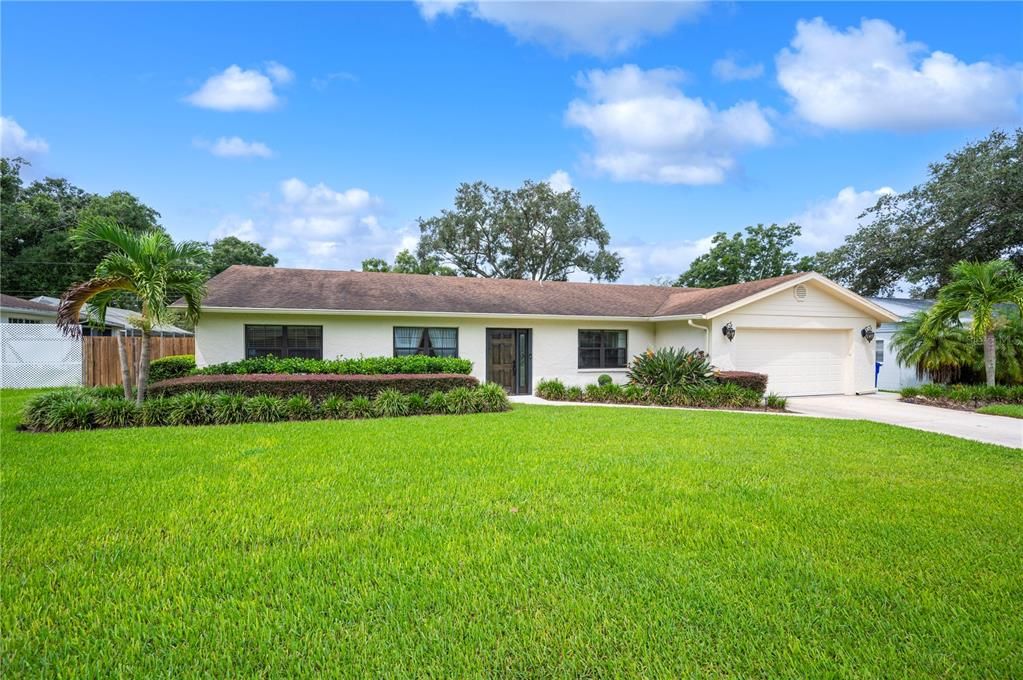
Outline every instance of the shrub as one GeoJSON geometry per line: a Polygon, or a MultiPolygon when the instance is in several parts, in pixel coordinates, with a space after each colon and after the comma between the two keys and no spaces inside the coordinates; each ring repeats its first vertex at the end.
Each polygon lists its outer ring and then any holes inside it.
{"type": "Polygon", "coordinates": [[[565,391],[564,400],[569,401],[583,401],[584,395],[583,389],[577,386],[567,387],[565,391]]]}
{"type": "Polygon", "coordinates": [[[343,396],[337,395],[332,395],[324,399],[320,406],[320,412],[323,417],[334,419],[340,419],[348,417],[348,412],[346,406],[346,402],[343,396]]]}
{"type": "Polygon", "coordinates": [[[538,382],[535,392],[538,397],[548,400],[555,401],[560,401],[565,400],[566,394],[566,388],[560,379],[543,379],[538,382]]]}
{"type": "Polygon", "coordinates": [[[248,419],[247,400],[243,395],[229,394],[217,394],[214,398],[212,423],[221,424],[230,424],[246,422],[248,419]]]}
{"type": "Polygon", "coordinates": [[[487,383],[473,390],[477,403],[477,410],[481,412],[495,412],[508,410],[510,406],[507,394],[504,389],[500,385],[493,383],[487,383]]]}
{"type": "Polygon", "coordinates": [[[440,391],[432,392],[427,399],[426,407],[429,412],[439,414],[447,412],[447,402],[445,393],[440,391]]]}
{"type": "Polygon", "coordinates": [[[353,398],[347,403],[347,411],[350,417],[355,418],[364,418],[371,417],[374,411],[372,402],[368,397],[360,395],[353,398]]]}
{"type": "Polygon", "coordinates": [[[1023,404],[1023,386],[1015,386],[997,385],[993,386],[979,385],[955,385],[927,384],[912,388],[905,388],[900,391],[900,395],[904,398],[922,397],[933,400],[973,406],[992,403],[1023,404]]]}
{"type": "Polygon", "coordinates": [[[97,399],[124,399],[124,389],[120,386],[94,386],[96,387],[84,388],[83,392],[97,399]]]}
{"type": "Polygon", "coordinates": [[[477,402],[473,390],[466,387],[460,387],[449,391],[445,395],[445,402],[447,413],[464,414],[472,413],[477,411],[477,402]]]}
{"type": "Polygon", "coordinates": [[[414,393],[405,396],[409,407],[410,414],[421,414],[427,412],[427,406],[426,399],[422,394],[414,393]]]}
{"type": "Polygon", "coordinates": [[[134,401],[123,399],[123,392],[121,397],[115,398],[98,399],[96,402],[95,415],[96,424],[102,427],[121,428],[134,426],[140,422],[141,418],[140,409],[134,401]]]}
{"type": "Polygon", "coordinates": [[[155,398],[148,398],[143,402],[140,415],[141,423],[146,426],[159,426],[171,424],[171,413],[174,403],[171,398],[161,397],[155,398]]]}
{"type": "Polygon", "coordinates": [[[774,393],[771,393],[765,396],[765,405],[768,409],[777,410],[785,410],[787,405],[787,398],[778,395],[774,393]]]}
{"type": "Polygon", "coordinates": [[[667,390],[671,388],[692,385],[704,385],[713,382],[712,368],[707,354],[701,350],[687,351],[683,348],[664,347],[656,351],[650,350],[633,358],[629,371],[629,381],[652,390],[667,390]]]}
{"type": "Polygon", "coordinates": [[[584,396],[586,401],[605,403],[619,403],[622,399],[622,387],[613,383],[603,385],[597,384],[587,385],[584,389],[584,396]]]}
{"type": "Polygon", "coordinates": [[[86,429],[94,425],[97,401],[88,390],[80,388],[65,388],[37,395],[27,402],[21,414],[21,426],[27,429],[39,431],[60,431],[78,429],[86,429]]]}
{"type": "Polygon", "coordinates": [[[748,389],[752,389],[762,395],[766,392],[768,377],[766,374],[746,371],[717,371],[713,374],[716,381],[723,384],[733,384],[748,389]]]}
{"type": "Polygon", "coordinates": [[[471,374],[472,362],[465,359],[446,357],[432,357],[421,355],[399,357],[373,357],[329,360],[265,356],[218,364],[198,369],[198,373],[208,375],[281,374],[327,374],[350,375],[407,374],[471,374]]]}
{"type": "Polygon", "coordinates": [[[257,422],[276,422],[284,419],[286,414],[286,406],[285,401],[281,398],[276,396],[263,394],[252,397],[247,400],[246,408],[249,420],[257,422]]]}
{"type": "Polygon", "coordinates": [[[394,389],[388,389],[379,393],[374,401],[374,411],[376,415],[383,417],[397,417],[409,415],[411,410],[406,395],[394,389]]]}
{"type": "Polygon", "coordinates": [[[317,414],[317,410],[311,399],[305,395],[295,395],[286,400],[285,405],[285,411],[286,415],[289,420],[309,420],[315,418],[317,414]]]}
{"type": "Polygon", "coordinates": [[[216,402],[216,395],[207,392],[197,391],[189,391],[170,398],[172,402],[169,413],[169,424],[174,425],[203,425],[215,423],[214,414],[216,402]]]}
{"type": "Polygon", "coordinates": [[[378,393],[388,389],[394,389],[403,393],[416,393],[427,395],[435,391],[447,391],[456,387],[475,387],[479,383],[473,376],[446,374],[347,375],[321,374],[312,375],[290,374],[253,374],[249,375],[195,375],[163,381],[150,386],[150,394],[154,396],[167,396],[187,391],[197,391],[235,393],[251,396],[261,394],[289,397],[299,394],[318,401],[335,394],[350,398],[357,396],[375,397],[378,393]]]}
{"type": "Polygon", "coordinates": [[[613,384],[613,379],[610,375],[606,374],[602,374],[598,376],[597,383],[600,386],[607,386],[613,384]]]}
{"type": "Polygon", "coordinates": [[[196,370],[196,364],[194,355],[171,355],[154,360],[150,363],[149,382],[153,383],[165,380],[189,375],[196,370]]]}

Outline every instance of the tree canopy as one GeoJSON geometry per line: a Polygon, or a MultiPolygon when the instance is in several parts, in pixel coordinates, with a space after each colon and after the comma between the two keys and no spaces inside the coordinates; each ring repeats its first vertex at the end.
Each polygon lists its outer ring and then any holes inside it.
{"type": "Polygon", "coordinates": [[[232,265],[239,264],[256,266],[273,267],[278,263],[278,258],[267,252],[263,246],[257,243],[240,239],[234,236],[227,236],[205,245],[205,253],[202,259],[207,277],[212,278],[232,265]]]}
{"type": "Polygon", "coordinates": [[[1023,130],[1018,129],[1012,134],[996,130],[986,138],[947,155],[944,160],[930,165],[928,180],[904,193],[885,195],[861,216],[870,220],[833,251],[819,253],[811,260],[813,268],[863,295],[890,295],[905,281],[913,286],[912,294],[929,298],[952,279],[952,268],[960,259],[979,262],[1007,259],[1023,270],[1023,130]]]}
{"type": "Polygon", "coordinates": [[[420,274],[450,276],[458,274],[453,268],[442,265],[433,257],[423,259],[412,253],[407,248],[397,253],[393,265],[380,258],[369,258],[362,261],[362,271],[369,272],[420,274]]]}
{"type": "Polygon", "coordinates": [[[610,236],[593,206],[583,204],[578,190],[555,192],[547,182],[526,182],[516,190],[499,189],[482,182],[460,184],[456,192],[453,210],[443,210],[439,216],[419,220],[421,235],[417,256],[419,261],[435,260],[439,266],[449,266],[462,276],[543,280],[565,280],[575,271],[587,272],[594,280],[615,281],[622,273],[622,257],[608,249],[610,236]]]}
{"type": "Polygon", "coordinates": [[[802,231],[799,225],[791,223],[785,226],[760,224],[746,227],[743,233],[735,233],[730,236],[725,232],[719,232],[713,237],[711,250],[695,259],[686,271],[679,276],[674,285],[679,286],[709,288],[780,276],[802,270],[803,263],[792,248],[794,240],[802,231]]]}

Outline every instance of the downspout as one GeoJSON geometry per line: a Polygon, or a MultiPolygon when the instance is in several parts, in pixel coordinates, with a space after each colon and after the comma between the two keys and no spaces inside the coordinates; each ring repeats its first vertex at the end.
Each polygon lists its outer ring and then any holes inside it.
{"type": "Polygon", "coordinates": [[[705,334],[705,351],[709,357],[711,351],[710,342],[710,332],[711,330],[709,326],[703,326],[693,323],[693,319],[686,319],[689,326],[703,330],[705,334]]]}

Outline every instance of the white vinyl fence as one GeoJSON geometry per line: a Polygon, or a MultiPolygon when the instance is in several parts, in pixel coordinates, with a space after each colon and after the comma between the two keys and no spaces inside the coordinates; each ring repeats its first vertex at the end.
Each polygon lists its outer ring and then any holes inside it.
{"type": "Polygon", "coordinates": [[[0,387],[50,387],[82,384],[82,340],[65,336],[54,324],[42,324],[0,323],[0,387]]]}

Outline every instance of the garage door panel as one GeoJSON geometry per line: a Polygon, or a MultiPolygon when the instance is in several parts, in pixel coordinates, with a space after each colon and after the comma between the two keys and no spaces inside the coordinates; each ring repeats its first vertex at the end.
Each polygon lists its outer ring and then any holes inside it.
{"type": "Polygon", "coordinates": [[[848,335],[847,331],[816,331],[741,329],[735,339],[736,344],[735,353],[737,369],[764,373],[768,374],[768,391],[787,396],[819,394],[835,394],[844,392],[845,367],[850,360],[847,349],[848,335]]]}

